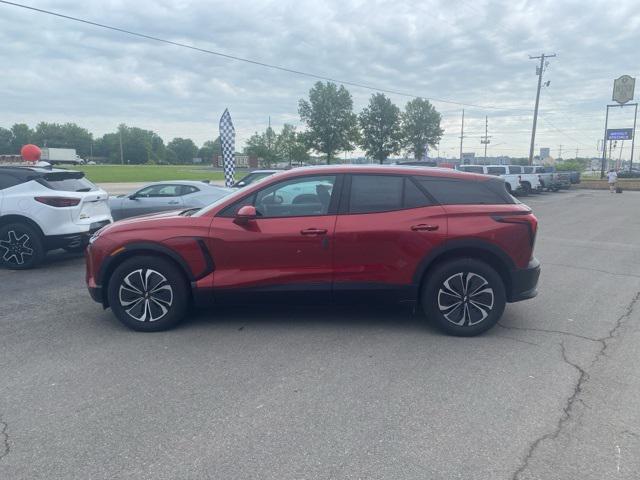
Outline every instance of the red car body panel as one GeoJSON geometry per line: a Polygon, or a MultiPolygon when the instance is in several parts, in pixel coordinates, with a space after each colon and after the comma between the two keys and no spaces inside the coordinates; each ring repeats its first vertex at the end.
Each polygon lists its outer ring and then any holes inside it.
{"type": "Polygon", "coordinates": [[[444,208],[439,205],[419,208],[377,213],[338,215],[336,224],[333,267],[334,271],[333,281],[337,284],[353,283],[357,284],[372,283],[399,285],[408,285],[412,283],[417,265],[426,254],[443,243],[447,237],[447,218],[444,208]],[[433,230],[411,230],[418,225],[432,226],[433,230]]]}

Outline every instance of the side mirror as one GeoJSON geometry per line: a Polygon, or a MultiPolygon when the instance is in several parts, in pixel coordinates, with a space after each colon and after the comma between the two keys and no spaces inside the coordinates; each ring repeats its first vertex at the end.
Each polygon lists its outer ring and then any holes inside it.
{"type": "Polygon", "coordinates": [[[257,212],[255,207],[251,205],[245,205],[239,209],[235,216],[234,223],[238,225],[246,225],[250,220],[254,220],[257,216],[257,212]]]}
{"type": "Polygon", "coordinates": [[[246,186],[246,183],[244,181],[240,181],[237,183],[237,187],[242,187],[246,186]]]}

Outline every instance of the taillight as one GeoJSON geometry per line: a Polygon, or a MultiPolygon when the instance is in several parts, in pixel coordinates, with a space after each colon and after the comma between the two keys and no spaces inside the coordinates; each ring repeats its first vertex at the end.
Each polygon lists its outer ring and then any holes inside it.
{"type": "Polygon", "coordinates": [[[80,198],[58,197],[44,197],[34,197],[35,200],[39,202],[50,206],[59,208],[77,206],[80,202],[80,198]]]}
{"type": "Polygon", "coordinates": [[[531,247],[533,248],[536,236],[538,222],[536,217],[530,212],[524,212],[520,214],[515,214],[495,215],[491,217],[496,221],[502,223],[521,224],[527,228],[531,247]]]}

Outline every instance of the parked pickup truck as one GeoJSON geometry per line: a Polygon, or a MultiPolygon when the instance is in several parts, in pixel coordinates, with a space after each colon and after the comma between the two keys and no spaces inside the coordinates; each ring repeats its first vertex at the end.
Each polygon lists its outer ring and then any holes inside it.
{"type": "Polygon", "coordinates": [[[458,170],[466,172],[497,176],[503,178],[505,182],[507,190],[513,194],[519,194],[526,195],[533,192],[541,191],[541,184],[536,174],[524,174],[521,166],[493,165],[459,165],[458,170]]]}
{"type": "Polygon", "coordinates": [[[532,166],[523,166],[524,173],[529,174],[537,174],[538,178],[543,190],[550,191],[558,191],[561,187],[559,179],[558,174],[554,172],[552,168],[539,165],[532,166]]]}

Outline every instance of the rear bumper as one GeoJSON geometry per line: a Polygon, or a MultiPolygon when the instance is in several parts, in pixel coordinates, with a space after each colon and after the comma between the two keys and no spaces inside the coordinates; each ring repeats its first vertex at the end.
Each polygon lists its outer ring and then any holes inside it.
{"type": "Polygon", "coordinates": [[[526,268],[515,270],[511,272],[511,289],[508,301],[511,302],[515,302],[524,300],[535,297],[537,294],[537,285],[541,270],[539,261],[535,258],[532,258],[526,268]]]}
{"type": "Polygon", "coordinates": [[[111,223],[108,219],[101,221],[92,223],[87,231],[70,234],[47,236],[45,239],[47,249],[68,248],[73,248],[85,246],[87,245],[90,237],[98,230],[111,223]]]}

